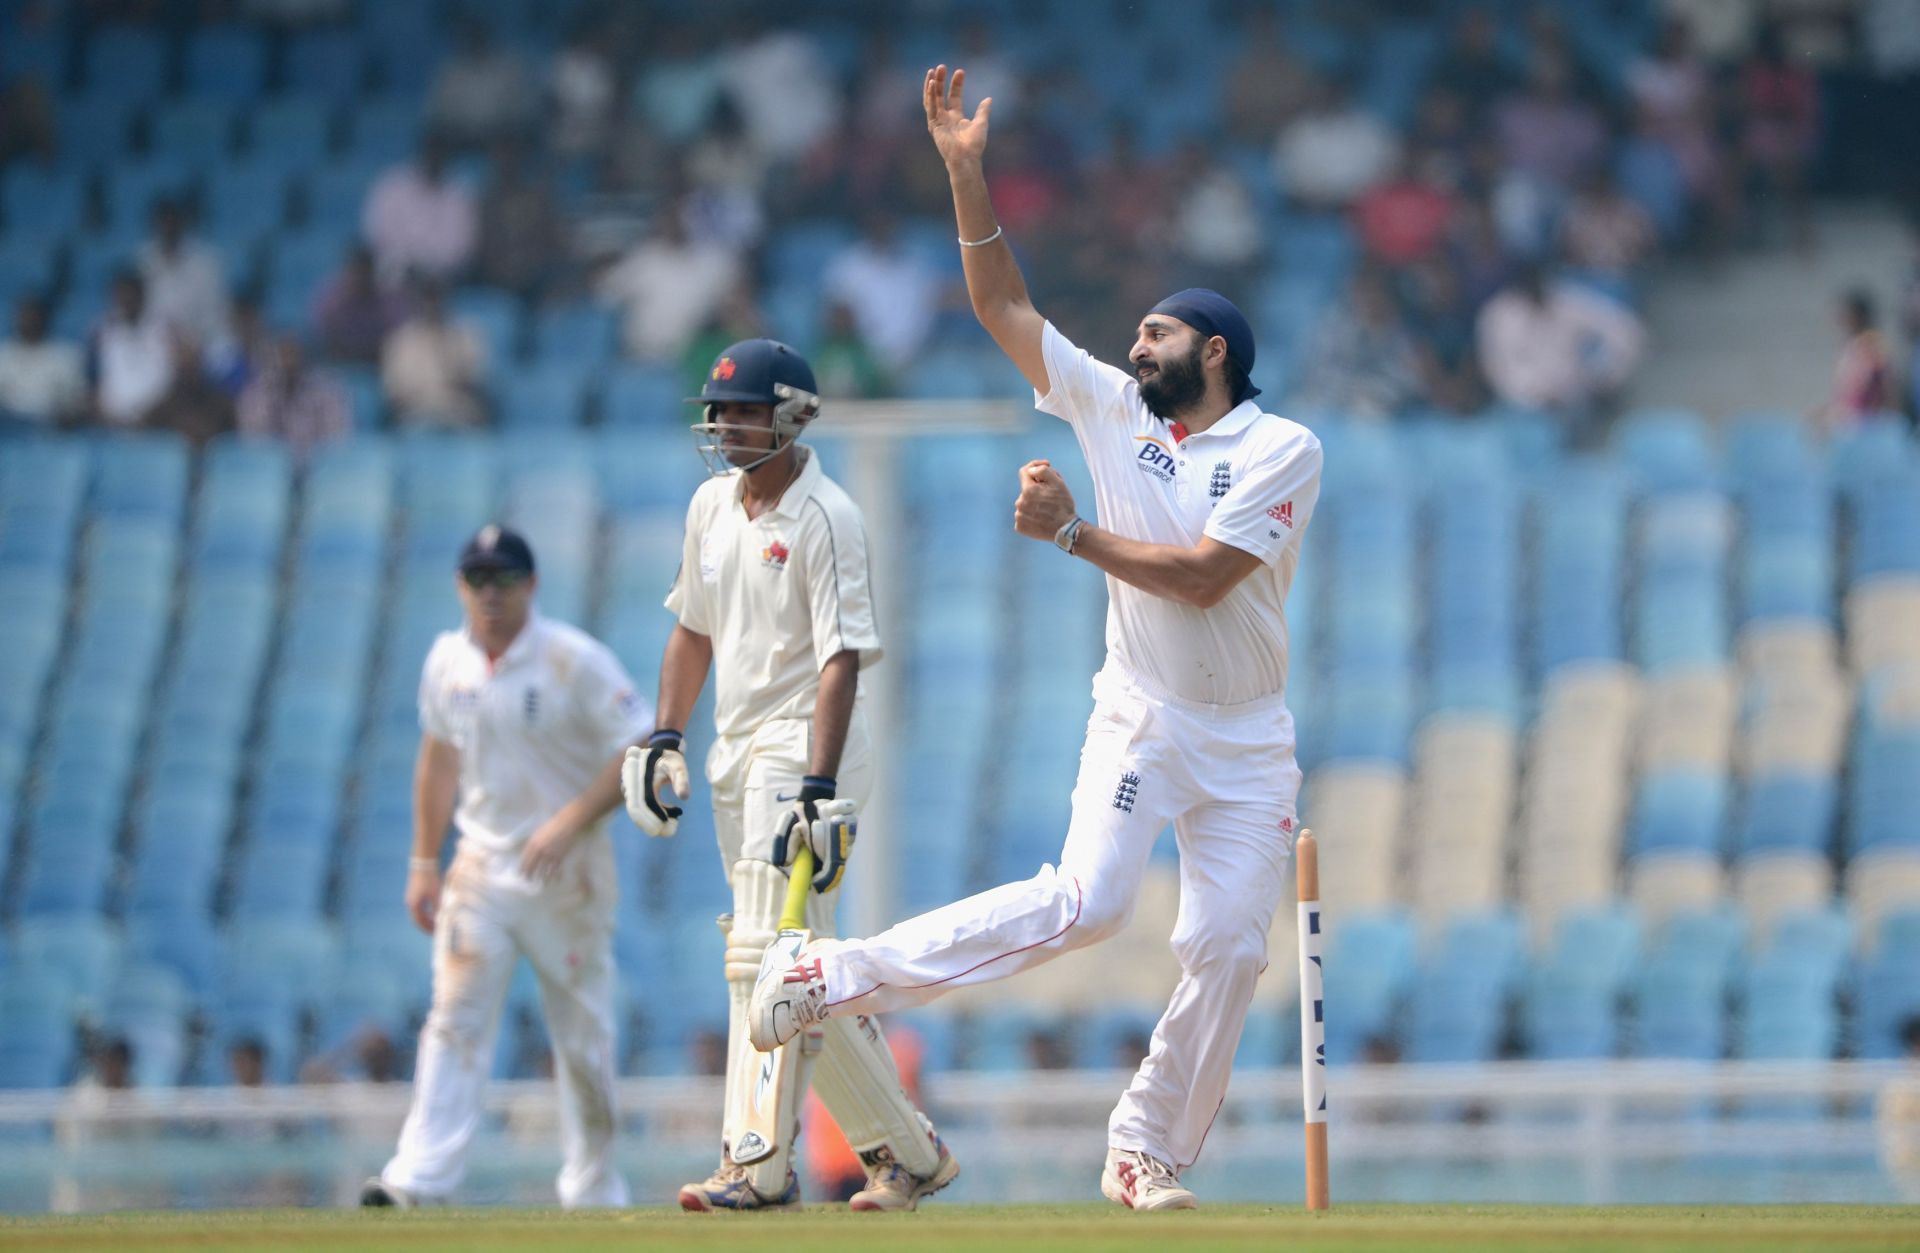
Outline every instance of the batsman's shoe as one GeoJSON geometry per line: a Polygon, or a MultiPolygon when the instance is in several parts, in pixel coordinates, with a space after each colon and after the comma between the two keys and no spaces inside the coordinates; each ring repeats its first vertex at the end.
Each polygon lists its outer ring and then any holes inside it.
{"type": "Polygon", "coordinates": [[[769,1197],[754,1189],[749,1182],[747,1168],[729,1162],[724,1164],[706,1181],[686,1185],[679,1191],[678,1200],[682,1209],[691,1212],[771,1210],[794,1210],[802,1208],[798,1177],[792,1170],[788,1172],[785,1189],[776,1197],[769,1197]]]}
{"type": "Polygon", "coordinates": [[[938,1162],[934,1173],[924,1177],[913,1174],[890,1159],[869,1171],[868,1186],[849,1198],[849,1209],[855,1211],[914,1211],[921,1199],[939,1191],[956,1179],[960,1172],[958,1162],[937,1135],[934,1141],[938,1150],[938,1162]]]}
{"type": "Polygon", "coordinates": [[[1178,1182],[1177,1173],[1168,1163],[1141,1151],[1110,1148],[1101,1180],[1102,1193],[1109,1199],[1138,1211],[1147,1211],[1197,1208],[1196,1196],[1178,1182]]]}
{"type": "Polygon", "coordinates": [[[763,1053],[772,1051],[828,1017],[827,992],[819,958],[812,945],[802,950],[796,963],[785,968],[763,961],[748,1009],[748,1031],[753,1048],[763,1053]]]}
{"type": "Polygon", "coordinates": [[[444,1199],[436,1197],[427,1197],[389,1183],[376,1176],[365,1181],[360,1193],[359,1203],[362,1208],[379,1208],[414,1209],[422,1206],[445,1204],[444,1199]]]}

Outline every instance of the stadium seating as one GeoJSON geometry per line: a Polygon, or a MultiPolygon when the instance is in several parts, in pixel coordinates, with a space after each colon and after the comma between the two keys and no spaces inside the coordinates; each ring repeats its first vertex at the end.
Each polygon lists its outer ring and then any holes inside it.
{"type": "MultiPolygon", "coordinates": [[[[1920,453],[1898,421],[1870,422],[1820,443],[1793,414],[1629,413],[1594,451],[1568,451],[1545,415],[1497,408],[1470,420],[1419,413],[1391,423],[1314,416],[1327,455],[1323,498],[1289,602],[1290,688],[1306,780],[1299,817],[1321,833],[1331,969],[1329,1057],[1348,1064],[1379,1043],[1419,1060],[1889,1056],[1920,998],[1920,453]]],[[[0,454],[0,1086],[45,1086],[73,1078],[78,1029],[103,1027],[132,1041],[141,1083],[221,1082],[228,1043],[260,1038],[277,1079],[371,1024],[402,1038],[425,1013],[429,944],[401,914],[420,660],[457,620],[446,567],[476,525],[510,520],[535,538],[545,611],[595,629],[647,686],[672,623],[660,602],[679,568],[685,502],[701,481],[684,364],[627,360],[619,314],[577,294],[538,302],[475,285],[451,300],[487,343],[497,430],[473,435],[386,433],[377,371],[343,369],[359,433],[298,463],[282,448],[222,437],[196,453],[172,436],[119,433],[6,441],[0,454]]],[[[271,34],[243,21],[169,33],[75,17],[54,37],[7,31],[0,75],[41,74],[58,94],[60,154],[0,169],[0,295],[52,290],[60,334],[88,331],[110,275],[135,255],[156,196],[185,195],[235,283],[258,274],[269,322],[297,326],[357,239],[367,190],[426,133],[423,100],[445,46],[430,5],[360,4],[350,25],[271,34]]],[[[1083,502],[1092,496],[1070,428],[1040,419],[1023,431],[903,440],[886,455],[904,506],[894,585],[880,587],[899,717],[888,735],[897,831],[895,912],[933,906],[1057,858],[1103,636],[1104,586],[1097,572],[1006,534],[1008,470],[1028,455],[1053,457],[1083,502]]],[[[722,1021],[710,815],[694,805],[676,842],[642,841],[618,818],[622,964],[671,991],[671,1018],[632,1007],[633,1065],[682,1073],[685,1030],[722,1021]]],[[[1227,147],[1274,245],[1245,292],[1262,333],[1261,384],[1282,398],[1319,316],[1360,260],[1351,223],[1289,204],[1266,151],[1227,147]]],[[[1066,1031],[1078,1061],[1098,1065],[1153,1021],[1158,1002],[1092,1005],[1093,982],[1066,966],[1029,982],[1004,1021],[928,1014],[932,1057],[1018,1067],[1031,1030],[1066,1031]]],[[[996,3],[1138,123],[1137,144],[1158,153],[1219,115],[1220,83],[1146,90],[1151,42],[996,3]]],[[[824,272],[857,231],[811,210],[767,223],[758,296],[770,324],[805,349],[822,334],[824,272]]],[[[1409,19],[1360,46],[1326,24],[1301,21],[1292,46],[1307,63],[1351,70],[1365,105],[1404,124],[1440,45],[1433,24],[1409,19]]],[[[914,398],[1023,398],[1026,388],[976,331],[943,325],[899,383],[914,398]]],[[[1292,935],[1281,922],[1240,1051],[1271,1065],[1291,1057],[1292,935]]],[[[1149,864],[1142,927],[1105,958],[1164,979],[1179,880],[1169,839],[1149,864]]],[[[1656,145],[1630,141],[1616,161],[1623,185],[1677,231],[1681,175],[1656,145]]],[[[488,5],[529,49],[550,50],[566,5],[488,5]]],[[[518,1075],[541,1043],[523,975],[500,1064],[518,1075]]],[[[949,223],[940,215],[901,221],[903,245],[954,274],[949,223]]],[[[1563,5],[1598,74],[1619,79],[1624,39],[1563,5]]],[[[1224,33],[1205,20],[1177,26],[1183,41],[1218,52],[1224,33]]],[[[819,436],[829,465],[851,459],[826,422],[819,436]]],[[[484,181],[487,160],[463,156],[458,176],[484,181]]],[[[844,31],[832,51],[843,68],[858,51],[844,31]]]]}

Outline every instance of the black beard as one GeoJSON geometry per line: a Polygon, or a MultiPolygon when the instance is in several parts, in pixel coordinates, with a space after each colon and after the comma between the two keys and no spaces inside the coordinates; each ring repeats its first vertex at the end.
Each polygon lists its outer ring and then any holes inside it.
{"type": "Polygon", "coordinates": [[[1139,381],[1142,399],[1151,414],[1165,421],[1173,420],[1175,415],[1194,406],[1204,397],[1206,384],[1201,364],[1198,346],[1186,356],[1167,360],[1152,377],[1139,381]]]}

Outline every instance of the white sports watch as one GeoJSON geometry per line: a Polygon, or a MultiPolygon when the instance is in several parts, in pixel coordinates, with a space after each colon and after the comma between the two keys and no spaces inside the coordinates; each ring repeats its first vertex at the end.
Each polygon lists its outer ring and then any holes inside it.
{"type": "Polygon", "coordinates": [[[1054,542],[1063,552],[1072,553],[1080,529],[1084,524],[1084,519],[1076,516],[1058,529],[1054,538],[1054,542]]]}

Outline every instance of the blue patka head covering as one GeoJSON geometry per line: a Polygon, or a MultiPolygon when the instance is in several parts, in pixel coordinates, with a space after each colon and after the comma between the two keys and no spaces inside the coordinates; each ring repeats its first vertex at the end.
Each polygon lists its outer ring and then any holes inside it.
{"type": "MultiPolygon", "coordinates": [[[[1250,376],[1255,360],[1256,350],[1250,325],[1235,304],[1214,290],[1203,288],[1187,288],[1168,296],[1150,310],[1150,314],[1166,314],[1193,326],[1204,339],[1217,335],[1225,340],[1229,360],[1250,376]]],[[[1261,390],[1249,381],[1233,399],[1236,404],[1260,394],[1261,390]]]]}

